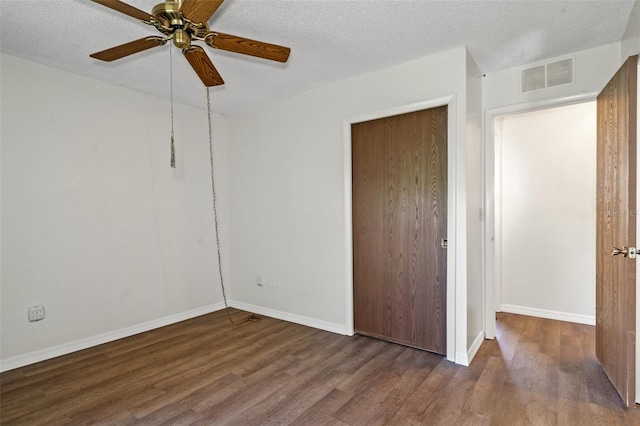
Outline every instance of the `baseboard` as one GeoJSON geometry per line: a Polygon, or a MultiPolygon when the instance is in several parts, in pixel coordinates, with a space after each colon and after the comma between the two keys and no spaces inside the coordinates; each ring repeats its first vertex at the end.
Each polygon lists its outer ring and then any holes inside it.
{"type": "Polygon", "coordinates": [[[454,363],[460,365],[465,366],[469,366],[469,361],[468,354],[465,352],[456,352],[455,354],[455,358],[454,363]]]}
{"type": "Polygon", "coordinates": [[[511,313],[549,319],[591,325],[595,325],[595,316],[591,316],[555,311],[505,304],[501,304],[501,311],[511,313]]]}
{"type": "Polygon", "coordinates": [[[229,305],[234,308],[286,321],[339,334],[346,335],[346,326],[343,324],[334,323],[313,318],[276,310],[233,300],[229,300],[229,305]]]}
{"type": "Polygon", "coordinates": [[[470,364],[473,359],[477,353],[485,339],[485,335],[483,331],[481,330],[476,337],[474,341],[468,350],[467,354],[469,362],[470,364]]]}
{"type": "Polygon", "coordinates": [[[465,366],[469,366],[478,351],[480,347],[484,341],[484,332],[481,330],[478,334],[469,348],[466,352],[456,352],[455,359],[454,363],[465,366]]]}
{"type": "Polygon", "coordinates": [[[60,356],[106,343],[165,326],[192,318],[224,309],[224,302],[214,304],[150,321],[125,328],[70,342],[48,348],[9,358],[4,360],[0,360],[0,372],[6,371],[60,356]]]}

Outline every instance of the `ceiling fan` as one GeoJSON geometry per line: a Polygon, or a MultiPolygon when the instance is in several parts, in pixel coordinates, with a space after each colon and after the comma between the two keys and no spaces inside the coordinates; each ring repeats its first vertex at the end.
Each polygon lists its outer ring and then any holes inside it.
{"type": "Polygon", "coordinates": [[[290,48],[258,41],[210,30],[207,22],[225,0],[169,0],[155,6],[150,14],[118,0],[91,0],[97,3],[132,17],[156,28],[164,36],[150,36],[117,46],[106,50],[91,54],[92,58],[110,62],[151,48],[165,45],[170,39],[180,49],[205,86],[209,87],[224,84],[224,81],[202,47],[191,43],[198,39],[213,48],[257,57],[284,63],[288,60],[290,48]]]}

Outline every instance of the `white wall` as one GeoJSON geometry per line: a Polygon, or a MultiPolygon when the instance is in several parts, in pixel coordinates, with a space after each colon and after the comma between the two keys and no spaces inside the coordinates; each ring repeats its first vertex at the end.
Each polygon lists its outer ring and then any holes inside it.
{"type": "Polygon", "coordinates": [[[481,214],[483,202],[482,153],[481,137],[482,119],[482,75],[471,55],[467,52],[466,72],[466,146],[467,166],[466,170],[467,226],[467,247],[469,255],[467,261],[467,350],[472,353],[476,352],[484,338],[483,307],[483,260],[482,256],[483,246],[483,224],[484,218],[481,214]]]}
{"type": "MultiPolygon", "coordinates": [[[[352,79],[297,96],[230,119],[229,149],[231,232],[231,269],[233,278],[232,297],[235,304],[297,320],[335,331],[347,332],[345,289],[350,279],[345,272],[348,255],[345,242],[348,237],[345,209],[345,180],[351,181],[345,174],[344,159],[343,120],[349,117],[404,106],[453,95],[450,112],[456,119],[453,134],[449,135],[454,173],[450,182],[455,205],[451,205],[457,234],[455,239],[450,237],[449,257],[454,266],[454,279],[447,283],[455,294],[457,308],[449,311],[455,336],[455,356],[461,359],[467,356],[467,316],[466,181],[466,48],[457,49],[352,79]],[[274,278],[275,288],[255,286],[258,274],[274,278]]],[[[480,251],[470,254],[479,257],[480,251]]]]}
{"type": "Polygon", "coordinates": [[[621,57],[623,61],[628,57],[633,55],[640,54],[640,1],[636,0],[630,16],[629,22],[621,42],[621,57]]]}
{"type": "MultiPolygon", "coordinates": [[[[219,308],[221,300],[213,234],[207,119],[206,111],[175,105],[177,171],[169,168],[169,102],[5,55],[1,56],[1,113],[2,253],[1,297],[2,369],[11,368],[219,308]],[[27,306],[44,304],[47,318],[34,324],[27,321],[27,306]]],[[[225,122],[219,117],[215,117],[218,188],[223,241],[228,239],[225,122]]],[[[222,254],[228,262],[228,249],[222,254]]],[[[203,88],[203,107],[207,104],[203,88]]]]}
{"type": "MultiPolygon", "coordinates": [[[[565,98],[585,93],[598,92],[605,86],[607,81],[614,75],[621,63],[621,44],[618,42],[585,50],[575,53],[575,73],[576,77],[574,83],[552,87],[547,89],[529,92],[523,94],[519,93],[519,72],[522,67],[508,69],[488,74],[483,78],[483,105],[486,110],[501,108],[511,105],[535,104],[555,99],[565,98]]],[[[554,57],[547,60],[552,61],[554,57]]]]}
{"type": "Polygon", "coordinates": [[[502,310],[512,312],[595,324],[596,156],[596,102],[584,103],[500,117],[496,122],[498,129],[496,143],[502,146],[502,310]]]}

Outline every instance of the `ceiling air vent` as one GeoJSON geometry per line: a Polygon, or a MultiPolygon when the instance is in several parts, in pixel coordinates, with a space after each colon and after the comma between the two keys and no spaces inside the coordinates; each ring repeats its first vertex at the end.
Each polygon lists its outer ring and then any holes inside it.
{"type": "Polygon", "coordinates": [[[523,69],[521,70],[520,77],[521,82],[520,89],[521,93],[524,93],[574,82],[574,74],[573,57],[556,61],[523,69]]]}

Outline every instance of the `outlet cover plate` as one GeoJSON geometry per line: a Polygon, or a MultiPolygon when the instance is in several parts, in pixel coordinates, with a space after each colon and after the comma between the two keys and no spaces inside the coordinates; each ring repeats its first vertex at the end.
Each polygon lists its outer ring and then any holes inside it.
{"type": "Polygon", "coordinates": [[[28,320],[31,322],[39,321],[44,319],[44,306],[42,305],[36,305],[34,306],[30,306],[28,309],[28,320]]]}

